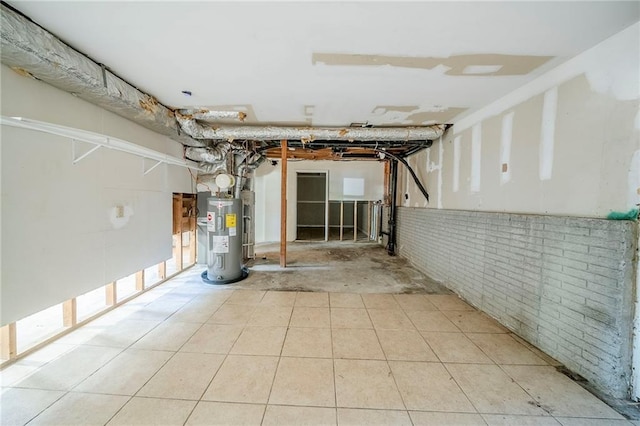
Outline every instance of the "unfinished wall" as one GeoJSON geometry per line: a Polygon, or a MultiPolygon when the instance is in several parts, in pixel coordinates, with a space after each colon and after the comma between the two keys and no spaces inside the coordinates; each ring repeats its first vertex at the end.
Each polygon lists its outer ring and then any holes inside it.
{"type": "Polygon", "coordinates": [[[621,398],[629,395],[632,378],[632,332],[635,286],[634,267],[637,239],[635,222],[604,220],[611,211],[626,212],[640,203],[640,95],[638,38],[640,23],[623,31],[492,104],[454,122],[454,127],[428,150],[413,157],[410,161],[432,196],[428,205],[404,170],[400,168],[399,252],[428,274],[460,293],[463,297],[609,393],[621,398]]]}
{"type": "Polygon", "coordinates": [[[636,24],[494,103],[457,121],[441,142],[437,140],[431,148],[411,158],[410,162],[425,183],[433,201],[428,205],[401,165],[399,193],[408,193],[409,199],[403,202],[403,206],[548,214],[595,217],[604,217],[612,211],[626,211],[640,203],[640,95],[638,39],[640,25],[636,24]]]}
{"type": "MultiPolygon", "coordinates": [[[[69,139],[35,131],[2,126],[1,167],[2,224],[1,229],[1,323],[6,324],[170,258],[172,254],[172,192],[193,192],[189,172],[183,168],[163,164],[143,176],[143,159],[133,155],[101,148],[76,164],[72,164],[72,144],[69,139]],[[116,206],[124,206],[124,218],[116,218],[116,206]]],[[[19,75],[3,66],[1,70],[2,105],[1,112],[3,116],[28,118],[106,134],[178,157],[182,157],[182,145],[48,85],[19,75]]],[[[79,149],[89,149],[84,144],[78,143],[79,149]]]]}
{"type": "MultiPolygon", "coordinates": [[[[329,200],[382,200],[383,190],[384,170],[383,163],[372,161],[347,161],[343,162],[333,161],[289,161],[287,185],[288,203],[287,241],[293,241],[296,237],[296,216],[297,172],[329,172],[329,200]],[[353,195],[345,194],[345,179],[354,179],[363,185],[361,195],[353,195]]],[[[279,162],[275,167],[268,160],[255,171],[256,211],[256,242],[279,241],[280,235],[280,194],[281,170],[279,162]]]]}

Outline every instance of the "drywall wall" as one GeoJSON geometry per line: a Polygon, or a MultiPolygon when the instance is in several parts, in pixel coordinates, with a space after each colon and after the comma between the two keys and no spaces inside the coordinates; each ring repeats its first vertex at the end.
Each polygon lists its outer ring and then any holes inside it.
{"type": "MultiPolygon", "coordinates": [[[[381,200],[383,195],[384,167],[382,162],[368,161],[288,161],[287,198],[288,204],[287,241],[293,241],[296,237],[296,216],[297,172],[327,172],[329,176],[329,200],[381,200]]],[[[280,235],[280,201],[281,175],[280,160],[274,167],[269,160],[259,167],[255,173],[256,209],[256,242],[279,241],[280,235]]]]}
{"type": "Polygon", "coordinates": [[[597,217],[604,217],[612,211],[627,211],[640,202],[640,78],[640,65],[638,43],[640,24],[636,24],[496,102],[457,121],[442,140],[436,141],[430,149],[412,157],[410,163],[423,180],[431,196],[431,201],[428,205],[404,169],[400,168],[400,194],[408,194],[408,199],[402,199],[402,206],[597,217]]]}
{"type": "MultiPolygon", "coordinates": [[[[1,232],[1,323],[6,324],[170,258],[172,254],[172,192],[192,192],[193,186],[188,170],[163,164],[143,176],[143,167],[152,165],[138,156],[101,148],[76,164],[72,164],[72,142],[67,138],[24,129],[1,126],[1,195],[2,199],[1,232]],[[117,217],[117,206],[122,206],[124,217],[117,217]]],[[[3,66],[1,70],[1,115],[29,118],[109,135],[178,157],[183,156],[180,144],[66,93],[38,81],[22,76],[3,66]]],[[[81,153],[90,149],[89,145],[78,141],[75,148],[81,153]]]]}

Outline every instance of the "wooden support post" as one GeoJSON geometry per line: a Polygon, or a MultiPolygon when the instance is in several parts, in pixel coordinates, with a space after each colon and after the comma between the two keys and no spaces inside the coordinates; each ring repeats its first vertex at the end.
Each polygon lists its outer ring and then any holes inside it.
{"type": "Polygon", "coordinates": [[[164,280],[166,277],[166,261],[164,261],[158,264],[158,276],[159,280],[164,280]]]}
{"type": "Polygon", "coordinates": [[[280,242],[280,266],[284,268],[286,265],[286,253],[287,221],[287,155],[288,151],[287,140],[282,140],[281,143],[281,219],[280,242]]]}
{"type": "Polygon", "coordinates": [[[68,300],[63,303],[63,327],[71,327],[77,325],[77,305],[76,298],[71,298],[73,299],[68,300]]]}
{"type": "Polygon", "coordinates": [[[340,241],[344,240],[343,239],[343,235],[344,217],[344,202],[345,201],[341,200],[340,205],[340,241]]]}
{"type": "Polygon", "coordinates": [[[354,218],[353,222],[354,232],[354,241],[357,241],[358,233],[358,216],[357,218],[358,210],[357,200],[354,200],[354,218]]]}
{"type": "Polygon", "coordinates": [[[194,195],[192,199],[191,213],[190,220],[190,264],[195,264],[197,260],[197,213],[197,195],[194,195]]]}
{"type": "Polygon", "coordinates": [[[182,217],[182,231],[188,233],[189,241],[188,247],[189,253],[188,259],[187,261],[189,265],[195,264],[196,260],[196,194],[183,194],[182,197],[183,203],[181,211],[182,217]]]}
{"type": "Polygon", "coordinates": [[[372,229],[371,222],[371,212],[372,206],[371,201],[368,201],[367,218],[368,225],[367,228],[368,229],[367,240],[371,240],[371,227],[372,229]]]}
{"type": "Polygon", "coordinates": [[[391,201],[390,200],[390,161],[385,161],[384,164],[384,181],[383,185],[384,187],[383,204],[385,205],[389,205],[391,201]]]}
{"type": "Polygon", "coordinates": [[[105,287],[106,305],[108,306],[112,306],[116,304],[117,302],[117,280],[106,285],[105,287]]]}
{"type": "Polygon", "coordinates": [[[15,358],[17,355],[17,343],[16,326],[15,322],[6,325],[0,328],[0,359],[7,360],[15,358]]]}
{"type": "Polygon", "coordinates": [[[143,291],[145,288],[145,272],[146,271],[142,270],[136,273],[136,291],[143,291]]]}
{"type": "Polygon", "coordinates": [[[189,234],[189,264],[192,265],[196,263],[196,232],[194,231],[190,231],[189,234]]]}

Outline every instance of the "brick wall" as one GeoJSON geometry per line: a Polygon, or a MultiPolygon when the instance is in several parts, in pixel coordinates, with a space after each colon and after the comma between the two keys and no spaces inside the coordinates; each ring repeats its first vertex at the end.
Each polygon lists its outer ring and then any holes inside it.
{"type": "Polygon", "coordinates": [[[449,287],[474,306],[494,317],[506,326],[603,390],[618,398],[627,397],[631,375],[631,346],[634,276],[633,260],[637,243],[636,224],[632,222],[577,218],[410,208],[398,207],[398,247],[400,255],[408,259],[425,273],[449,287]]]}

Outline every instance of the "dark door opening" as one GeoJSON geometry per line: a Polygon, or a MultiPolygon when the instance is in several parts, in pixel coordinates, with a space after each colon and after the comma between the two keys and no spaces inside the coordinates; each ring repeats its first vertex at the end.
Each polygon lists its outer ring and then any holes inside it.
{"type": "Polygon", "coordinates": [[[310,241],[325,241],[327,237],[326,233],[327,229],[326,223],[327,201],[327,176],[326,172],[318,172],[308,173],[297,172],[297,230],[296,239],[310,241]]]}

